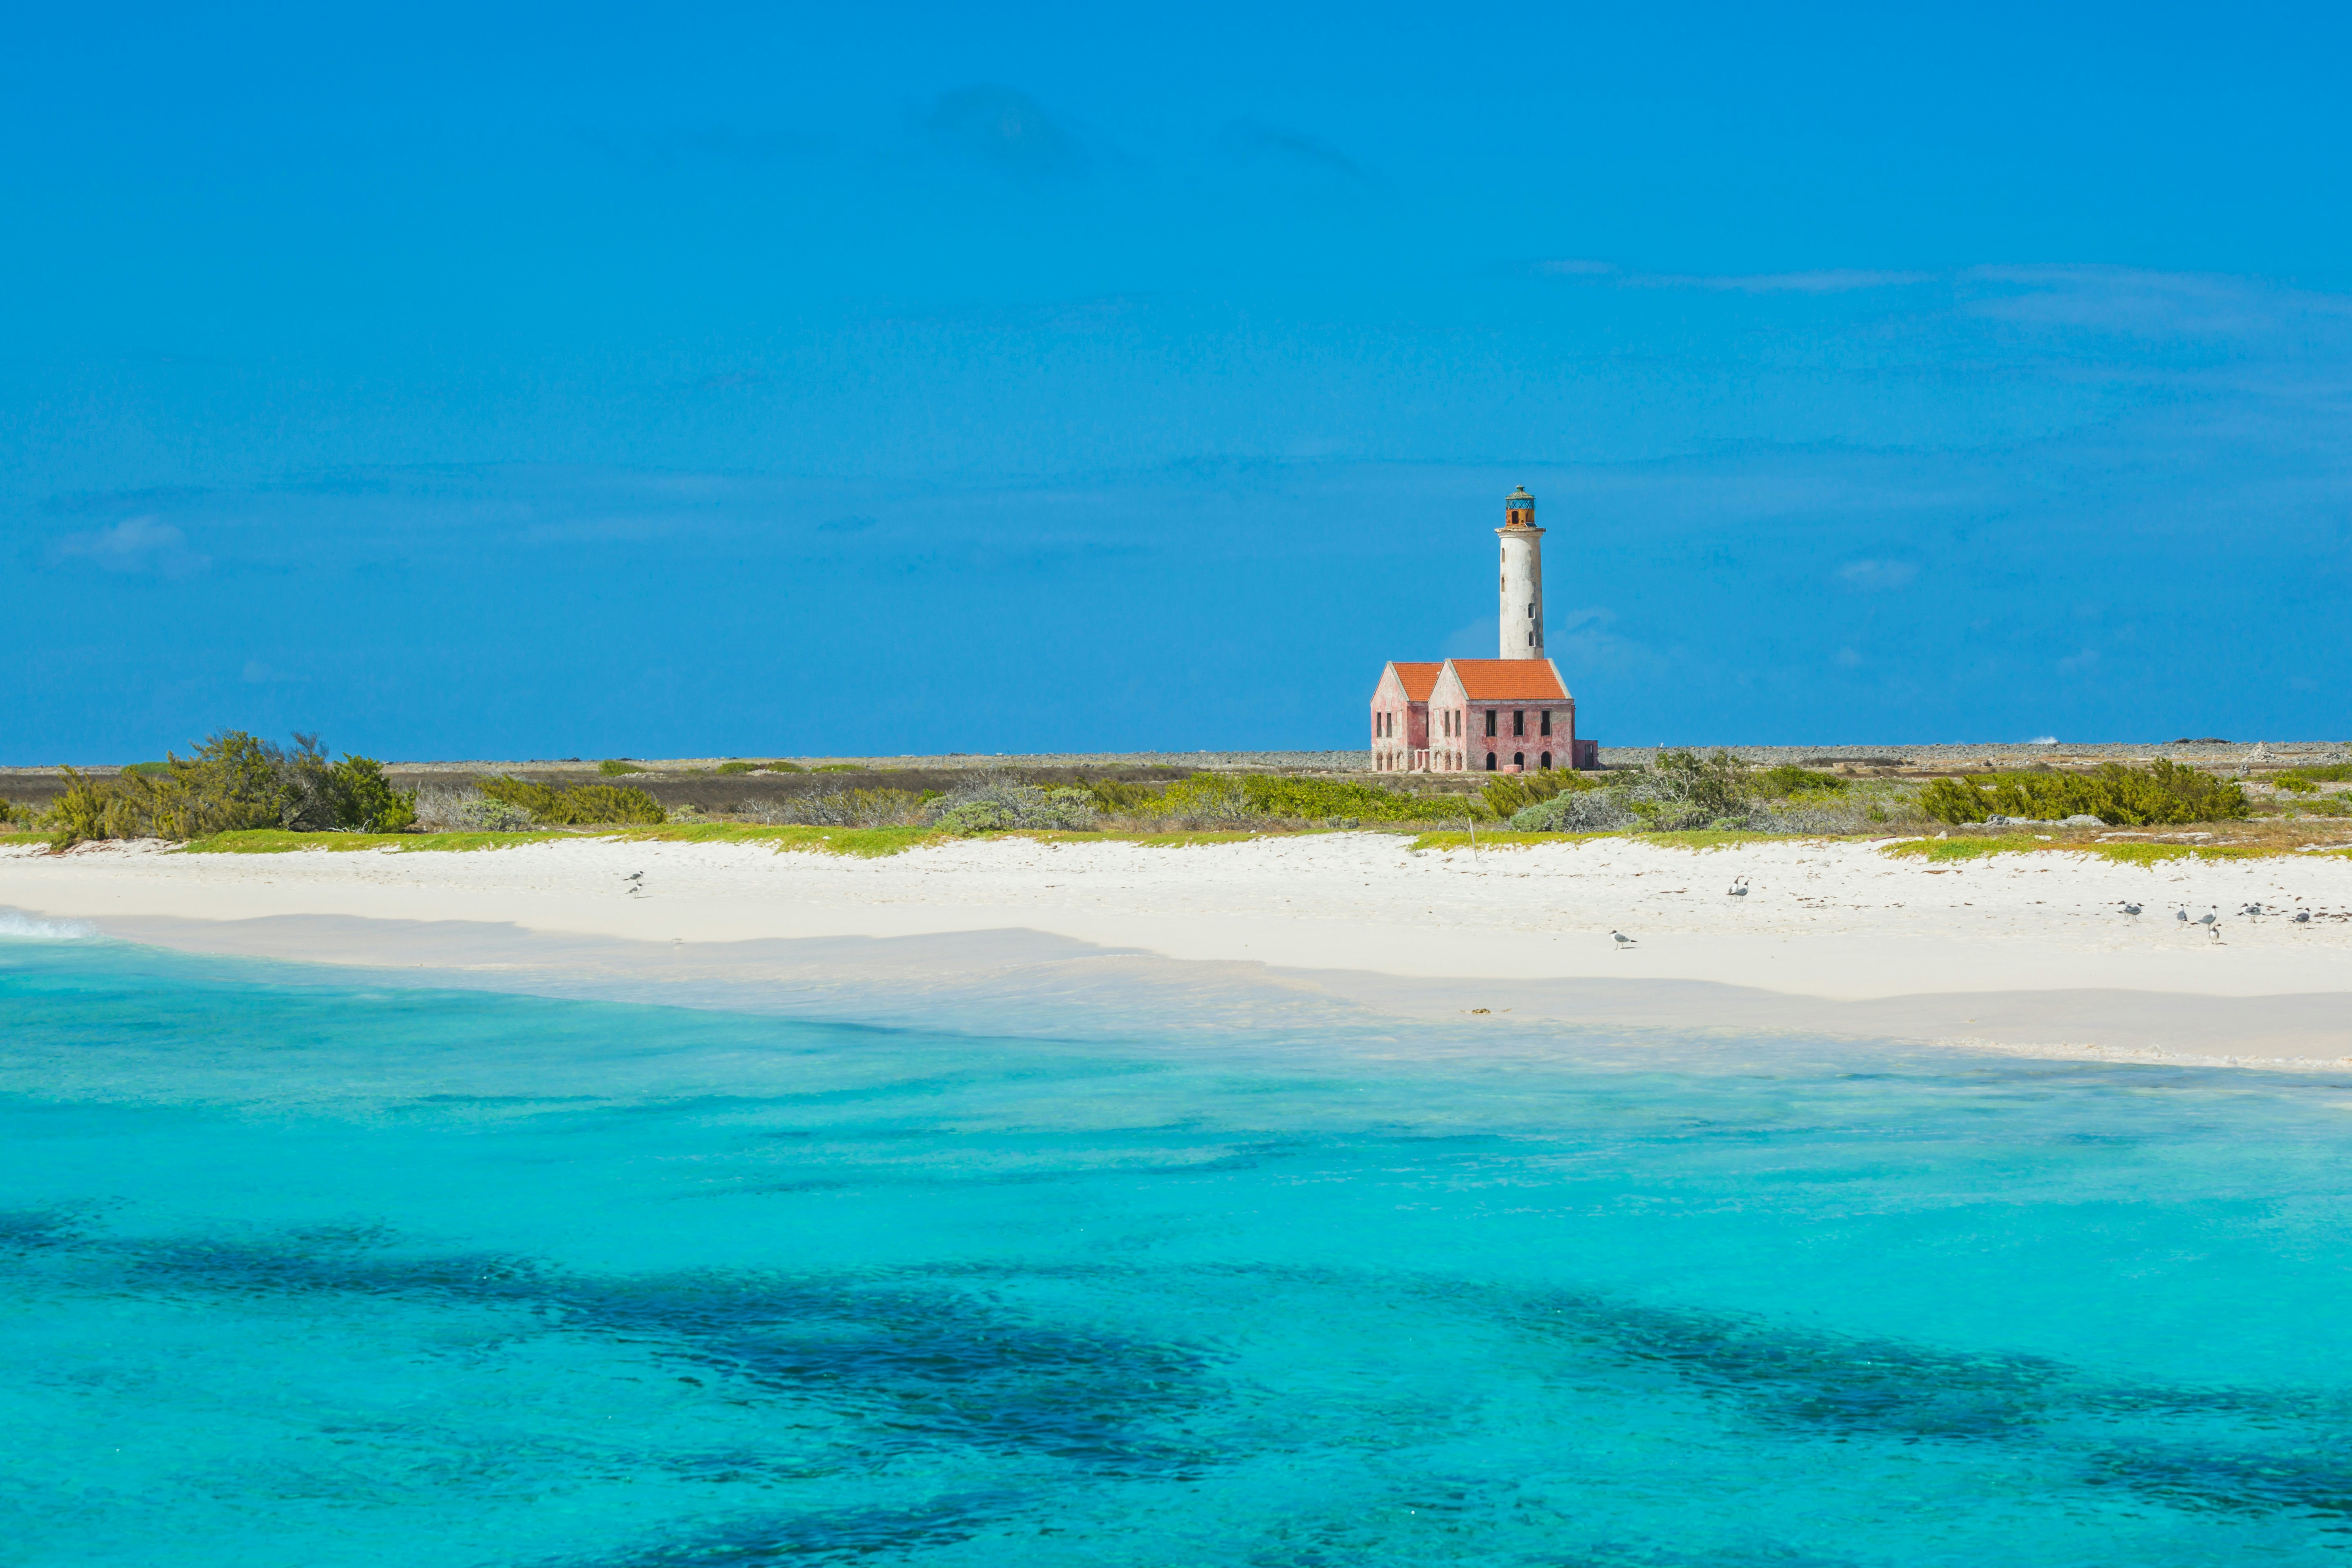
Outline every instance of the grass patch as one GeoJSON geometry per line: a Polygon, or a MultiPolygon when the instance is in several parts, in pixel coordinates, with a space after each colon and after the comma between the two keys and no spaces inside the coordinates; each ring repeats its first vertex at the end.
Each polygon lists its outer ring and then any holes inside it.
{"type": "Polygon", "coordinates": [[[1916,839],[1887,847],[1884,852],[1889,856],[1941,862],[1974,858],[1996,854],[2053,852],[2086,854],[2116,863],[2147,867],[2179,859],[2221,860],[2271,858],[2296,853],[2294,847],[2287,845],[2250,844],[2201,846],[2183,843],[2108,843],[2047,841],[2012,837],[1964,837],[1943,839],[1916,839]]]}
{"type": "Polygon", "coordinates": [[[891,856],[925,844],[948,841],[952,836],[929,828],[907,826],[853,827],[786,825],[770,826],[726,823],[705,823],[614,828],[609,837],[631,842],[735,843],[766,845],[779,851],[817,851],[872,858],[891,856]]]}
{"type": "MultiPolygon", "coordinates": [[[[1635,839],[1663,847],[1707,851],[1749,844],[1781,844],[1825,839],[1839,841],[1835,835],[1760,833],[1743,829],[1697,829],[1648,833],[1633,830],[1568,832],[1507,830],[1480,830],[1475,837],[1475,847],[1522,847],[1538,844],[1580,842],[1606,838],[1635,839]]],[[[1432,831],[1417,837],[1411,847],[1415,849],[1453,849],[1472,847],[1472,837],[1467,831],[1432,831]]]]}
{"type": "MultiPolygon", "coordinates": [[[[1479,831],[1475,836],[1475,848],[1482,849],[1499,847],[1524,847],[1540,844],[1578,842],[1593,838],[1626,836],[1603,833],[1572,833],[1510,830],[1498,828],[1491,831],[1479,831]]],[[[1409,847],[1414,850],[1434,849],[1441,850],[1466,849],[1473,847],[1473,836],[1465,830],[1438,830],[1419,834],[1409,847]]]]}
{"type": "Polygon", "coordinates": [[[47,832],[23,830],[0,832],[0,844],[16,844],[47,843],[50,836],[47,832]]]}
{"type": "Polygon", "coordinates": [[[574,837],[556,832],[456,832],[413,834],[302,833],[278,829],[248,829],[221,833],[195,839],[182,846],[179,852],[257,854],[310,851],[343,852],[389,848],[399,851],[467,851],[492,849],[574,837]]]}
{"type": "MultiPolygon", "coordinates": [[[[568,831],[468,832],[383,835],[359,834],[306,834],[270,829],[246,830],[212,836],[182,846],[184,852],[257,854],[317,850],[332,852],[385,848],[404,852],[493,849],[528,844],[585,838],[609,838],[633,842],[740,843],[765,845],[779,850],[817,850],[868,857],[885,856],[950,837],[929,829],[908,827],[856,828],[713,823],[695,825],[624,826],[568,831]]],[[[28,835],[30,840],[46,841],[46,835],[28,835]]]]}
{"type": "Polygon", "coordinates": [[[1696,850],[1723,848],[1759,843],[1769,844],[1822,838],[1837,838],[1835,835],[1760,833],[1743,829],[1693,829],[1633,835],[1646,842],[1662,846],[1696,850]]]}
{"type": "Polygon", "coordinates": [[[1147,847],[1175,847],[1245,842],[1262,838],[1286,838],[1298,837],[1289,833],[1268,833],[1242,829],[1192,830],[1153,833],[1108,834],[1088,836],[1072,835],[1067,837],[1094,837],[1147,847]]]}
{"type": "Polygon", "coordinates": [[[1960,837],[1948,838],[1915,839],[1886,847],[1883,852],[1892,857],[1942,861],[1966,859],[2002,852],[2042,848],[2042,843],[1989,837],[1960,837]]]}

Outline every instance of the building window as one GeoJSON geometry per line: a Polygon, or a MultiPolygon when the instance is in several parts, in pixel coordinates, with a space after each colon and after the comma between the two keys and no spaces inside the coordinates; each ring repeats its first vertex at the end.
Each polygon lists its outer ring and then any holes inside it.
{"type": "Polygon", "coordinates": [[[1526,716],[1525,710],[1515,710],[1513,718],[1513,736],[1524,736],[1526,732],[1525,720],[1526,716]]]}
{"type": "Polygon", "coordinates": [[[1497,754],[1490,751],[1486,755],[1486,766],[1487,771],[1497,771],[1497,754]]]}
{"type": "Polygon", "coordinates": [[[1546,752],[1539,755],[1539,769],[1548,770],[1551,767],[1551,752],[1546,752]]]}
{"type": "Polygon", "coordinates": [[[1547,738],[1552,734],[1552,714],[1550,710],[1543,710],[1540,715],[1540,733],[1547,738]]]}
{"type": "Polygon", "coordinates": [[[1498,731],[1497,724],[1498,715],[1496,710],[1488,710],[1486,713],[1486,734],[1490,737],[1497,736],[1498,731]]]}
{"type": "Polygon", "coordinates": [[[1525,765],[1525,757],[1523,752],[1515,752],[1514,757],[1514,765],[1522,769],[1525,765]]]}

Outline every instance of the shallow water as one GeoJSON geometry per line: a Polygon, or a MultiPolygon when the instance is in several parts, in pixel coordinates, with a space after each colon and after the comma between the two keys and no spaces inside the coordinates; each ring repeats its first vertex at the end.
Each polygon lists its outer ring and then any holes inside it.
{"type": "Polygon", "coordinates": [[[346,973],[186,958],[116,942],[0,939],[0,1562],[48,1564],[2199,1564],[2314,1561],[2352,1546],[2351,1086],[2309,1080],[1756,1041],[1301,1026],[1051,1040],[362,984],[346,973]]]}

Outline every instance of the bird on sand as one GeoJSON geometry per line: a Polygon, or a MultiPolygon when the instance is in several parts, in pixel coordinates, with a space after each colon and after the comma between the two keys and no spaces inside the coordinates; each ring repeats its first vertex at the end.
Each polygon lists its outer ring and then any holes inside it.
{"type": "Polygon", "coordinates": [[[1619,931],[1612,930],[1612,934],[1614,941],[1622,948],[1638,944],[1635,939],[1632,938],[1619,931]]]}
{"type": "Polygon", "coordinates": [[[2260,916],[2265,912],[2263,907],[2258,903],[2250,903],[2242,907],[2238,913],[2242,916],[2260,916]]]}
{"type": "Polygon", "coordinates": [[[630,874],[625,880],[625,891],[631,895],[642,894],[642,886],[643,871],[638,871],[630,874]]]}
{"type": "Polygon", "coordinates": [[[2142,911],[2143,907],[2140,903],[2125,902],[2122,906],[2123,912],[2129,916],[2138,916],[2142,911]]]}
{"type": "Polygon", "coordinates": [[[1746,897],[1749,891],[1746,877],[1739,877],[1727,890],[1729,897],[1746,897]]]}
{"type": "Polygon", "coordinates": [[[2190,919],[2185,907],[2176,909],[2176,922],[2187,923],[2190,919]]]}
{"type": "Polygon", "coordinates": [[[2297,910],[2293,916],[2293,923],[2309,923],[2311,917],[2310,911],[2306,910],[2297,910]]]}
{"type": "Polygon", "coordinates": [[[2218,936],[2218,911],[2210,908],[2206,914],[2199,918],[2195,923],[2205,927],[2210,934],[2218,936]]]}

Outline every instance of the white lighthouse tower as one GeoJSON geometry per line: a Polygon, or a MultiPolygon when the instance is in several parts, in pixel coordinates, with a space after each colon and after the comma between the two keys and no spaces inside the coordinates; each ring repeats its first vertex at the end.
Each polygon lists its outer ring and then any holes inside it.
{"type": "Polygon", "coordinates": [[[1507,524],[1496,531],[1501,542],[1499,658],[1506,660],[1544,658],[1540,542],[1544,531],[1535,525],[1534,499],[1520,486],[1507,500],[1507,524]]]}

